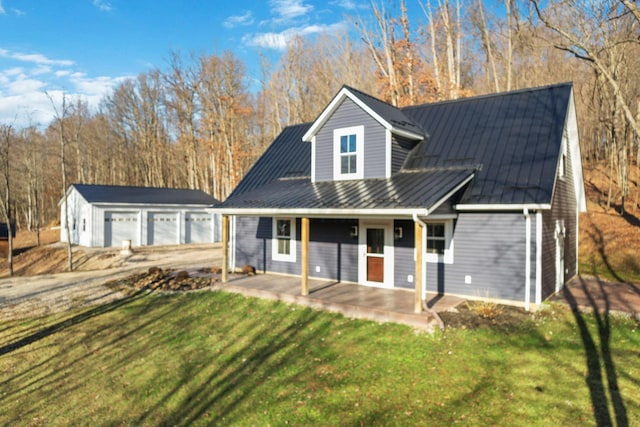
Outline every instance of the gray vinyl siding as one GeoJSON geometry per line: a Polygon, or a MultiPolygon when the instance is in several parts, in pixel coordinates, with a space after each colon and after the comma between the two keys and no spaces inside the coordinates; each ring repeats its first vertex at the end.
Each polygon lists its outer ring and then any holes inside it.
{"type": "Polygon", "coordinates": [[[409,153],[411,149],[415,147],[416,143],[415,141],[411,141],[405,138],[399,137],[395,135],[392,135],[392,144],[391,149],[392,153],[391,166],[391,173],[393,174],[398,172],[401,168],[409,153]]]}
{"type": "Polygon", "coordinates": [[[359,225],[357,220],[310,219],[309,246],[309,276],[347,282],[358,282],[358,238],[350,235],[352,227],[359,225]],[[316,271],[319,266],[320,272],[316,271]]]}
{"type": "MultiPolygon", "coordinates": [[[[525,286],[525,221],[522,213],[463,213],[454,222],[453,239],[454,251],[453,264],[426,262],[427,292],[434,292],[463,295],[475,297],[502,299],[524,302],[525,286]],[[471,284],[465,284],[465,276],[471,276],[471,284]]],[[[532,249],[532,267],[531,295],[533,298],[535,287],[534,276],[535,264],[535,218],[532,218],[532,249]]]]}
{"type": "Polygon", "coordinates": [[[414,289],[415,285],[415,261],[414,256],[415,252],[414,248],[415,242],[415,226],[413,221],[409,220],[394,220],[394,228],[401,227],[403,231],[403,237],[394,241],[394,287],[414,289]],[[408,280],[409,275],[413,276],[413,282],[408,280]]]}
{"type": "Polygon", "coordinates": [[[333,180],[333,131],[336,129],[364,125],[364,178],[384,178],[386,166],[385,153],[385,129],[375,120],[347,97],[336,110],[316,135],[315,154],[315,181],[328,181],[333,180]]]}
{"type": "Polygon", "coordinates": [[[555,229],[557,220],[564,220],[566,234],[564,242],[565,264],[564,280],[566,281],[577,274],[577,260],[576,245],[577,227],[576,214],[577,206],[575,190],[573,183],[573,172],[570,158],[569,146],[567,147],[566,173],[564,179],[557,176],[551,210],[543,213],[542,265],[542,298],[544,299],[555,292],[556,264],[556,252],[555,229]]]}
{"type": "MultiPolygon", "coordinates": [[[[524,302],[525,286],[525,220],[522,212],[514,213],[461,213],[453,225],[453,264],[426,262],[427,291],[476,297],[502,299],[524,302]],[[472,284],[465,284],[466,275],[471,276],[472,284]]],[[[350,236],[351,227],[358,224],[357,220],[310,219],[309,276],[352,283],[358,281],[358,238],[350,236]]],[[[300,275],[300,220],[296,219],[296,262],[272,261],[271,255],[272,218],[258,218],[238,217],[236,221],[236,268],[249,263],[259,270],[270,272],[300,275]]],[[[394,287],[412,289],[415,285],[414,234],[414,224],[412,220],[394,220],[394,229],[401,226],[403,238],[394,240],[394,287]]],[[[536,216],[531,215],[531,286],[530,299],[534,302],[535,290],[535,260],[536,216]]]]}
{"type": "MultiPolygon", "coordinates": [[[[357,220],[350,220],[310,219],[309,249],[309,273],[311,277],[325,278],[333,280],[357,282],[358,278],[358,238],[350,236],[351,227],[358,224],[357,220]]],[[[296,219],[296,262],[276,261],[272,260],[272,217],[237,217],[236,222],[235,266],[239,268],[246,264],[250,264],[260,271],[299,275],[301,271],[300,266],[301,255],[300,240],[300,219],[296,219]]]]}

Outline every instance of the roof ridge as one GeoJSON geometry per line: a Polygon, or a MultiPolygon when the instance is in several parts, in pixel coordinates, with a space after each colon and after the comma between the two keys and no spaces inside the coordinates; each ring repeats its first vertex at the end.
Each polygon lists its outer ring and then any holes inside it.
{"type": "Polygon", "coordinates": [[[541,91],[559,87],[568,86],[572,87],[574,82],[568,81],[567,82],[557,83],[540,86],[516,89],[504,92],[497,92],[471,96],[454,99],[443,100],[434,102],[430,102],[402,107],[400,111],[410,110],[426,106],[441,105],[451,103],[459,103],[471,101],[481,100],[494,97],[502,97],[521,94],[523,93],[541,91]]]}
{"type": "Polygon", "coordinates": [[[161,190],[168,190],[191,191],[197,191],[204,192],[204,190],[200,189],[183,188],[169,187],[153,187],[149,186],[129,185],[102,184],[89,184],[77,183],[73,183],[69,186],[79,187],[77,186],[88,187],[102,187],[121,188],[138,189],[161,190]]]}
{"type": "Polygon", "coordinates": [[[402,108],[394,105],[381,99],[377,97],[367,93],[361,90],[357,89],[345,84],[343,84],[343,88],[345,88],[351,91],[356,92],[363,95],[373,99],[388,106],[396,109],[402,112],[402,108]]]}

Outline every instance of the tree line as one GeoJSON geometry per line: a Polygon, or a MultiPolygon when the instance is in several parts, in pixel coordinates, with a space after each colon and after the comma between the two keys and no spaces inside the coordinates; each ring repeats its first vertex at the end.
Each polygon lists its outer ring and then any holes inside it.
{"type": "Polygon", "coordinates": [[[574,82],[583,160],[608,165],[610,173],[609,201],[619,200],[622,208],[632,195],[634,210],[638,203],[638,185],[630,186],[629,172],[640,164],[640,13],[634,0],[494,0],[371,0],[368,10],[347,18],[354,31],[311,38],[294,37],[276,64],[262,56],[260,81],[250,83],[245,64],[232,53],[206,54],[171,52],[167,63],[117,85],[93,111],[84,99],[67,97],[54,106],[55,116],[45,129],[34,125],[18,129],[11,123],[0,123],[0,221],[17,223],[19,228],[35,229],[59,220],[58,204],[68,183],[131,185],[201,189],[223,201],[263,151],[286,125],[313,121],[344,83],[398,106],[410,105],[569,81],[574,82]]]}

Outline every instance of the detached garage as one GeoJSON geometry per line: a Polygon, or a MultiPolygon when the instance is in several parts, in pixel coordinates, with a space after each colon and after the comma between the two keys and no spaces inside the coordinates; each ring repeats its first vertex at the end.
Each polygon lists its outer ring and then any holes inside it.
{"type": "MultiPolygon", "coordinates": [[[[121,246],[123,241],[130,240],[133,246],[150,245],[171,245],[197,243],[211,243],[220,241],[220,216],[210,211],[218,200],[199,190],[139,187],[73,184],[67,191],[69,225],[72,244],[91,247],[104,247],[121,246]]],[[[61,221],[61,241],[67,241],[64,199],[60,201],[61,221]]]]}

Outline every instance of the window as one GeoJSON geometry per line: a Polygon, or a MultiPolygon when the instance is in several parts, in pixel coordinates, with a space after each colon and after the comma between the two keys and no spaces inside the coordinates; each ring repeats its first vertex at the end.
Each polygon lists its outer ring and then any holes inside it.
{"type": "Polygon", "coordinates": [[[445,223],[434,223],[432,224],[427,224],[427,253],[432,254],[444,255],[445,249],[445,223]]]}
{"type": "Polygon", "coordinates": [[[447,221],[435,222],[426,222],[426,262],[436,262],[453,263],[453,241],[452,237],[453,221],[448,219],[447,221]]]}
{"type": "Polygon", "coordinates": [[[82,221],[82,231],[86,231],[86,219],[83,218],[82,221]]]}
{"type": "Polygon", "coordinates": [[[356,127],[343,128],[334,130],[334,180],[359,179],[363,179],[363,174],[364,160],[363,156],[364,144],[364,126],[354,126],[356,127]]]}
{"type": "Polygon", "coordinates": [[[562,146],[562,150],[560,163],[559,168],[559,177],[564,179],[566,175],[567,161],[567,152],[566,148],[567,146],[566,141],[567,140],[563,139],[562,146]]]}
{"type": "Polygon", "coordinates": [[[356,134],[351,134],[349,135],[342,135],[340,138],[340,174],[353,174],[357,173],[357,166],[356,161],[357,157],[356,152],[356,134]]]}
{"type": "Polygon", "coordinates": [[[295,232],[295,219],[291,218],[274,218],[273,221],[272,256],[272,260],[294,262],[296,261],[295,232]]]}

